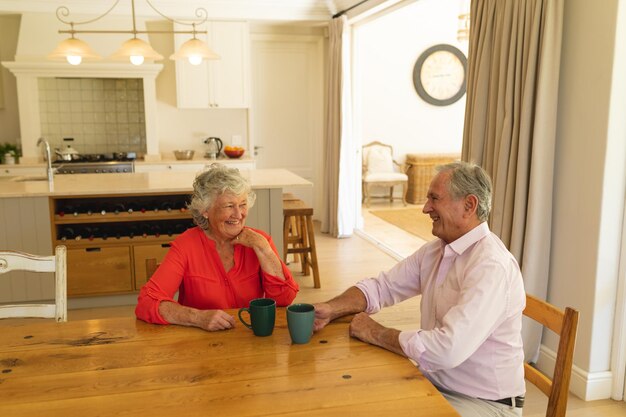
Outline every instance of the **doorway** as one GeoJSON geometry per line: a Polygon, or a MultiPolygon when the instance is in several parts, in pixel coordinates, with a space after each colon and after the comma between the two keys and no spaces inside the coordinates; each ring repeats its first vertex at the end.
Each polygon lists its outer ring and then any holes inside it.
{"type": "Polygon", "coordinates": [[[322,179],[323,121],[323,36],[271,34],[252,34],[252,64],[253,105],[250,111],[251,136],[257,168],[285,168],[310,181],[314,184],[313,188],[286,189],[313,206],[316,213],[322,212],[320,200],[322,179]]]}
{"type": "MultiPolygon", "coordinates": [[[[409,154],[427,155],[434,154],[461,154],[465,108],[465,94],[456,102],[445,105],[434,105],[420,98],[413,83],[413,71],[419,56],[432,46],[440,44],[451,45],[467,54],[468,43],[457,39],[458,14],[463,2],[459,0],[421,0],[384,11],[352,24],[352,93],[356,153],[360,153],[361,146],[372,141],[379,141],[393,146],[394,160],[403,165],[409,154]]],[[[376,242],[382,248],[389,247],[389,253],[397,257],[404,257],[423,244],[423,240],[401,230],[389,223],[385,232],[385,222],[371,214],[371,210],[387,208],[388,201],[367,207],[360,206],[360,219],[356,220],[357,233],[376,242]]],[[[392,209],[404,209],[394,202],[392,209]]]]}

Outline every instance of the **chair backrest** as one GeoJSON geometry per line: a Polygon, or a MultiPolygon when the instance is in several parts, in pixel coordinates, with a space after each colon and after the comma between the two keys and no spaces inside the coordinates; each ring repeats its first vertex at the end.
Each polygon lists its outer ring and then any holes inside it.
{"type": "Polygon", "coordinates": [[[55,304],[32,304],[0,305],[0,318],[35,317],[54,318],[58,321],[67,321],[67,289],[66,276],[67,272],[66,261],[66,246],[59,245],[55,249],[55,256],[39,256],[21,252],[11,251],[0,251],[0,275],[10,271],[53,272],[55,275],[55,304]]]}
{"type": "Polygon", "coordinates": [[[525,378],[539,388],[548,398],[546,417],[564,417],[566,412],[569,388],[579,312],[569,307],[563,311],[550,304],[535,297],[527,294],[526,299],[526,307],[523,314],[536,321],[560,336],[554,371],[551,379],[529,364],[525,362],[525,378]]]}
{"type": "Polygon", "coordinates": [[[156,259],[154,258],[148,258],[145,260],[146,272],[146,280],[149,280],[150,278],[154,273],[160,264],[158,264],[156,259]]]}
{"type": "Polygon", "coordinates": [[[362,147],[362,154],[363,172],[376,173],[385,173],[394,172],[393,150],[392,146],[376,141],[374,141],[367,144],[362,147]]]}

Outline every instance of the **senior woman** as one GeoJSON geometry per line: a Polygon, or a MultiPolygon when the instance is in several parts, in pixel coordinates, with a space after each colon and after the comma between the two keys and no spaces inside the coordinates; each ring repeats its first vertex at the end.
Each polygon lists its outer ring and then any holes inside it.
{"type": "Polygon", "coordinates": [[[150,323],[194,326],[211,331],[227,329],[234,327],[235,319],[221,309],[246,307],[253,298],[272,297],[280,307],[290,304],[298,293],[298,287],[289,270],[281,260],[270,236],[262,231],[245,226],[246,217],[255,200],[255,195],[250,186],[237,169],[214,164],[210,169],[198,175],[193,183],[194,191],[189,207],[196,226],[189,229],[174,240],[162,263],[150,279],[141,289],[135,313],[138,318],[150,323]],[[178,301],[174,301],[174,294],[178,291],[178,301]]]}

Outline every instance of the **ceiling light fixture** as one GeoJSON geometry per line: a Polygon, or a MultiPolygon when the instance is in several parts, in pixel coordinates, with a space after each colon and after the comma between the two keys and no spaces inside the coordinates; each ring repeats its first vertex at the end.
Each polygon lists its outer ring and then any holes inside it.
{"type": "Polygon", "coordinates": [[[461,0],[460,5],[460,9],[458,17],[457,40],[460,42],[469,40],[470,22],[470,0],[461,0]]]}
{"type": "Polygon", "coordinates": [[[468,41],[469,39],[470,16],[469,13],[459,14],[458,19],[459,19],[457,33],[457,37],[458,41],[468,41]]]}
{"type": "Polygon", "coordinates": [[[106,16],[116,7],[120,0],[115,0],[114,4],[103,14],[92,19],[78,22],[67,20],[70,12],[66,6],[60,6],[56,11],[56,16],[58,20],[70,26],[70,30],[61,30],[57,32],[70,34],[70,38],[66,39],[60,43],[54,51],[48,55],[48,59],[56,60],[62,59],[73,65],[78,65],[85,60],[103,59],[96,53],[83,41],[75,37],[76,34],[131,34],[133,37],[125,42],[110,58],[116,60],[128,60],[135,65],[141,65],[145,59],[160,61],[164,57],[154,50],[149,43],[138,38],[138,34],[191,34],[193,38],[184,43],[178,51],[170,56],[171,60],[188,59],[191,64],[198,65],[205,59],[220,59],[220,56],[213,51],[201,40],[196,38],[196,34],[204,34],[208,32],[196,30],[196,25],[200,25],[208,21],[208,12],[202,8],[196,9],[195,13],[196,17],[195,21],[187,22],[173,19],[165,15],[156,9],[149,0],[144,1],[157,13],[164,18],[174,23],[190,26],[191,30],[187,31],[173,30],[168,31],[146,30],[136,30],[135,1],[131,0],[132,20],[132,30],[75,30],[74,26],[92,23],[101,19],[106,16]]]}

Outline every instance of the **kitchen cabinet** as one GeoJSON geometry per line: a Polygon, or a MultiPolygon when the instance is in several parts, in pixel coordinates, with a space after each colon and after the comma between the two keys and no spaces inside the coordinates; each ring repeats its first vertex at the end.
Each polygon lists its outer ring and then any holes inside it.
{"type": "Polygon", "coordinates": [[[135,164],[135,172],[146,172],[169,171],[187,171],[200,172],[204,170],[207,165],[202,163],[198,164],[169,164],[165,163],[157,164],[147,164],[135,164]]]}
{"type": "Polygon", "coordinates": [[[185,207],[190,194],[176,194],[75,197],[50,198],[52,226],[51,236],[53,246],[62,244],[67,246],[68,296],[86,296],[116,294],[138,291],[148,278],[146,272],[146,259],[155,259],[157,263],[163,259],[172,240],[193,225],[190,214],[185,207]]]}
{"type": "Polygon", "coordinates": [[[144,172],[184,171],[198,173],[208,168],[211,164],[215,162],[239,169],[255,169],[256,165],[255,161],[251,159],[241,160],[243,159],[219,159],[212,161],[207,159],[205,162],[191,162],[178,161],[151,163],[135,163],[135,172],[139,173],[144,172]]]}
{"type": "MultiPolygon", "coordinates": [[[[196,66],[191,64],[186,60],[179,60],[175,61],[176,71],[177,101],[178,108],[185,109],[214,108],[249,108],[250,84],[250,43],[249,26],[247,22],[233,21],[207,22],[207,34],[197,34],[198,38],[204,41],[220,56],[219,60],[206,60],[196,66]]],[[[174,34],[175,49],[179,49],[182,44],[189,39],[189,35],[174,34]]],[[[189,30],[186,26],[175,24],[175,30],[189,30]]]]}
{"type": "Polygon", "coordinates": [[[95,244],[85,247],[73,247],[69,245],[67,252],[67,296],[86,295],[102,295],[133,291],[133,286],[131,278],[132,259],[130,255],[131,246],[127,245],[116,246],[110,245],[99,245],[95,244]]]}
{"type": "MultiPolygon", "coordinates": [[[[153,259],[160,263],[172,241],[192,223],[190,213],[179,209],[191,194],[195,173],[182,171],[140,173],[55,175],[53,184],[43,181],[14,181],[8,177],[0,178],[0,221],[0,247],[43,255],[52,255],[54,246],[62,244],[68,247],[68,289],[74,305],[88,306],[91,301],[116,304],[118,299],[132,297],[146,280],[146,259],[153,259]]],[[[311,183],[287,170],[275,169],[245,170],[241,173],[250,183],[257,197],[253,208],[249,211],[246,225],[270,233],[281,257],[283,245],[282,193],[284,188],[311,187],[311,183]]],[[[54,298],[53,274],[41,274],[29,273],[25,276],[11,276],[12,271],[0,278],[0,301],[5,302],[20,302],[54,298]]],[[[254,161],[236,160],[231,163],[245,163],[254,161]]]]}
{"type": "Polygon", "coordinates": [[[0,176],[46,176],[46,167],[42,165],[43,166],[31,166],[9,165],[5,164],[0,166],[0,176]]]}

